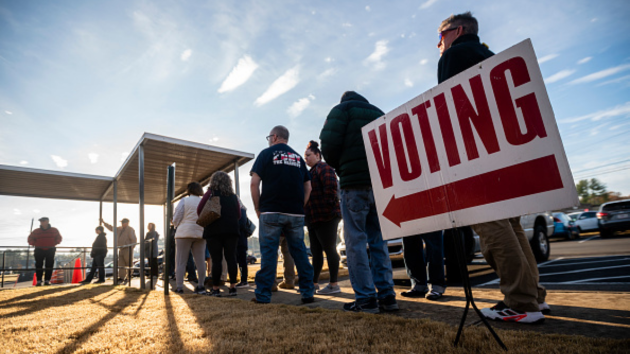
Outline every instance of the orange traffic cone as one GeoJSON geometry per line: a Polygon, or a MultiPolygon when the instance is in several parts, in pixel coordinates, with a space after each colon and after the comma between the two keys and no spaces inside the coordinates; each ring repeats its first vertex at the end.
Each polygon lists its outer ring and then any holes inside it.
{"type": "Polygon", "coordinates": [[[75,284],[80,282],[83,281],[83,276],[81,266],[81,261],[78,257],[75,262],[72,279],[72,284],[75,284]]]}
{"type": "Polygon", "coordinates": [[[58,269],[59,270],[55,270],[52,276],[51,283],[54,284],[63,284],[64,280],[64,275],[62,270],[58,269]]]}
{"type": "Polygon", "coordinates": [[[37,285],[37,281],[36,274],[34,274],[33,283],[32,285],[35,286],[37,285]]]}

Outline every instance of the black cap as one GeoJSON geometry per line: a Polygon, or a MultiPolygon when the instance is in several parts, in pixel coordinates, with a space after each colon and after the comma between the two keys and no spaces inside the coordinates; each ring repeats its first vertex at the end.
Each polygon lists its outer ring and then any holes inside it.
{"type": "Polygon", "coordinates": [[[129,223],[129,219],[125,218],[124,217],[121,221],[121,223],[129,223]]]}
{"type": "Polygon", "coordinates": [[[42,217],[38,220],[41,222],[42,221],[49,221],[49,218],[47,217],[42,217]]]}

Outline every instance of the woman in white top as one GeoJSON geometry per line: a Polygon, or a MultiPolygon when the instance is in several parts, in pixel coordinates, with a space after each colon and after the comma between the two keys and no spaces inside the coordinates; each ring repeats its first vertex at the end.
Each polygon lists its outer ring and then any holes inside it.
{"type": "Polygon", "coordinates": [[[206,277],[206,265],[205,261],[206,241],[203,237],[204,229],[196,223],[198,218],[197,211],[198,206],[204,193],[200,183],[194,182],[187,185],[187,191],[189,195],[181,200],[176,208],[173,218],[173,224],[176,228],[175,238],[176,248],[176,293],[183,293],[183,284],[187,261],[191,250],[197,268],[198,284],[194,292],[198,294],[207,294],[203,285],[206,277]]]}

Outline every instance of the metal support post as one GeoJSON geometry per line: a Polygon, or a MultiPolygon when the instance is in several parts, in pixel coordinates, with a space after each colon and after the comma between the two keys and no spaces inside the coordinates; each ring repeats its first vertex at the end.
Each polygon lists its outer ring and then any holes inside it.
{"type": "Polygon", "coordinates": [[[128,265],[127,266],[127,275],[128,287],[130,287],[133,273],[133,270],[131,269],[133,266],[133,247],[128,247],[129,258],[128,258],[130,261],[128,265]]]}
{"type": "Polygon", "coordinates": [[[103,212],[103,201],[101,200],[100,199],[99,204],[99,226],[103,224],[101,222],[100,220],[102,220],[103,212]]]}
{"type": "Polygon", "coordinates": [[[118,276],[119,272],[118,265],[118,235],[116,223],[117,221],[117,182],[118,181],[114,180],[113,185],[113,232],[114,236],[113,245],[113,268],[114,272],[113,277],[113,284],[118,286],[118,276]]]}
{"type": "Polygon", "coordinates": [[[240,192],[239,173],[239,166],[238,161],[234,161],[234,172],[235,186],[235,190],[236,194],[240,199],[240,192]]]}
{"type": "Polygon", "coordinates": [[[6,251],[3,251],[2,264],[2,274],[1,278],[2,278],[1,282],[1,286],[2,288],[4,287],[5,269],[5,259],[6,251]]]}
{"type": "Polygon", "coordinates": [[[87,278],[85,273],[87,265],[86,258],[86,249],[87,248],[83,247],[83,270],[82,268],[83,279],[87,278]]]}
{"type": "Polygon", "coordinates": [[[139,153],[138,157],[139,163],[139,210],[140,236],[139,234],[140,244],[140,288],[145,290],[145,275],[144,271],[145,269],[144,265],[145,260],[144,243],[144,222],[145,224],[144,217],[144,168],[144,145],[140,143],[139,149],[139,153]]]}
{"type": "Polygon", "coordinates": [[[175,172],[175,164],[173,164],[167,168],[167,185],[166,208],[166,217],[165,230],[166,228],[165,237],[165,259],[164,263],[165,265],[163,274],[164,280],[164,294],[169,296],[169,276],[171,264],[170,263],[170,251],[171,238],[175,236],[170,234],[170,221],[172,220],[173,212],[173,208],[172,203],[174,196],[175,172]]]}

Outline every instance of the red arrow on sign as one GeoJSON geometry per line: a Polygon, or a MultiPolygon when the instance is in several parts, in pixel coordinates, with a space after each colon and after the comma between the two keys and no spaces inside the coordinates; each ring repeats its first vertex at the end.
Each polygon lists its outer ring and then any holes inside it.
{"type": "Polygon", "coordinates": [[[382,215],[400,227],[401,223],[424,218],[445,213],[535,194],[563,188],[563,184],[554,154],[544,157],[528,161],[454,182],[435,188],[398,198],[393,195],[382,215]]]}

